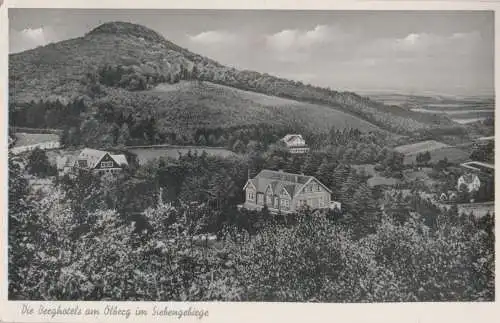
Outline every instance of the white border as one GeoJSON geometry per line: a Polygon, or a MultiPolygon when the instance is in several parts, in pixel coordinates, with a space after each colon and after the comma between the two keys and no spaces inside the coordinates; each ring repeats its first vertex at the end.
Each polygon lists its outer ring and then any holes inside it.
{"type": "MultiPolygon", "coordinates": [[[[499,301],[491,303],[409,303],[347,304],[279,303],[177,303],[125,302],[44,302],[51,305],[64,304],[71,304],[83,307],[89,306],[104,309],[105,305],[113,304],[134,310],[138,306],[151,309],[155,305],[171,305],[178,309],[190,307],[209,309],[209,317],[202,320],[208,322],[256,322],[367,322],[374,323],[405,322],[493,322],[500,321],[499,301]]],[[[0,140],[7,151],[7,99],[8,19],[6,7],[17,8],[110,8],[137,9],[142,8],[175,9],[228,9],[331,10],[496,10],[500,5],[491,1],[439,1],[346,1],[294,0],[250,0],[246,1],[226,0],[174,0],[166,1],[142,0],[137,2],[120,0],[79,0],[75,1],[53,0],[14,0],[5,2],[0,8],[0,47],[2,55],[0,61],[1,89],[0,94],[3,110],[3,128],[0,132],[0,140]]],[[[83,318],[59,317],[48,319],[35,316],[19,316],[21,303],[31,303],[36,309],[41,302],[7,302],[7,267],[7,207],[5,207],[4,217],[0,217],[0,232],[4,233],[1,241],[0,256],[2,260],[0,268],[1,279],[0,288],[0,321],[9,322],[84,322],[90,320],[83,318]]],[[[101,316],[99,322],[112,321],[172,321],[178,319],[163,317],[147,317],[142,320],[131,316],[128,320],[101,316]]],[[[7,157],[1,159],[0,179],[7,183],[7,157]]],[[[495,21],[495,53],[499,53],[498,37],[499,33],[499,23],[495,21]]],[[[0,195],[0,203],[7,205],[7,190],[0,195]]],[[[202,321],[192,317],[183,321],[202,321]]],[[[495,75],[498,75],[499,66],[495,63],[495,75]]],[[[498,237],[495,246],[499,250],[498,237]]],[[[500,280],[497,274],[496,287],[500,280]]],[[[498,269],[498,258],[494,263],[498,269]]],[[[498,81],[494,85],[498,91],[498,81]]],[[[500,193],[497,188],[496,199],[500,193]]]]}

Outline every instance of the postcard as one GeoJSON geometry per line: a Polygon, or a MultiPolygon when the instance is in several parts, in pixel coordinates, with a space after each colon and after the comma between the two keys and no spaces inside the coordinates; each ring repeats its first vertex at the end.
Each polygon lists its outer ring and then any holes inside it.
{"type": "Polygon", "coordinates": [[[0,320],[6,322],[274,322],[278,321],[359,322],[492,322],[499,313],[495,292],[495,95],[496,3],[486,2],[434,2],[356,1],[352,2],[228,1],[140,1],[83,1],[69,2],[5,1],[0,7],[2,94],[5,149],[1,177],[4,182],[2,231],[0,320]]]}

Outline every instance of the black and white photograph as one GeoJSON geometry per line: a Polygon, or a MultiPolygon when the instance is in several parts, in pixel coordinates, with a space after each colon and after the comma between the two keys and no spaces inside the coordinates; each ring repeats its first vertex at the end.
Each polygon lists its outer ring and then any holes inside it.
{"type": "Polygon", "coordinates": [[[284,10],[8,8],[8,260],[8,301],[258,302],[342,303],[427,302],[495,302],[494,156],[495,64],[495,11],[477,10],[284,10]]]}

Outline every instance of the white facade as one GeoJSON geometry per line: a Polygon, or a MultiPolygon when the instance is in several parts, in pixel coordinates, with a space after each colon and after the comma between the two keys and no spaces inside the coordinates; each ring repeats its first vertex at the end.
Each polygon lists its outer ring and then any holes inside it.
{"type": "Polygon", "coordinates": [[[302,135],[298,134],[289,134],[282,138],[282,140],[290,152],[291,153],[296,154],[307,153],[309,150],[304,139],[303,139],[302,135]]]}
{"type": "Polygon", "coordinates": [[[460,188],[462,185],[466,185],[468,192],[471,192],[479,190],[481,183],[477,175],[471,174],[467,174],[462,176],[458,179],[457,188],[460,192],[460,188]]]}

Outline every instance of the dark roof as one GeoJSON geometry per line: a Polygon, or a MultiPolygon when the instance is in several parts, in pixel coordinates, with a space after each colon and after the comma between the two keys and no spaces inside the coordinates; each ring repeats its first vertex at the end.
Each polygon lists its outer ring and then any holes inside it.
{"type": "Polygon", "coordinates": [[[267,170],[263,170],[254,178],[261,178],[270,179],[282,182],[288,182],[298,184],[304,184],[312,178],[312,176],[308,176],[299,174],[290,173],[279,171],[267,170]]]}
{"type": "MultiPolygon", "coordinates": [[[[279,192],[283,188],[293,197],[298,193],[302,186],[312,179],[319,181],[312,176],[269,170],[263,170],[253,178],[248,181],[256,187],[258,193],[259,192],[265,193],[268,186],[272,186],[271,187],[274,193],[279,192]]],[[[329,191],[329,188],[324,187],[329,191]]]]}

